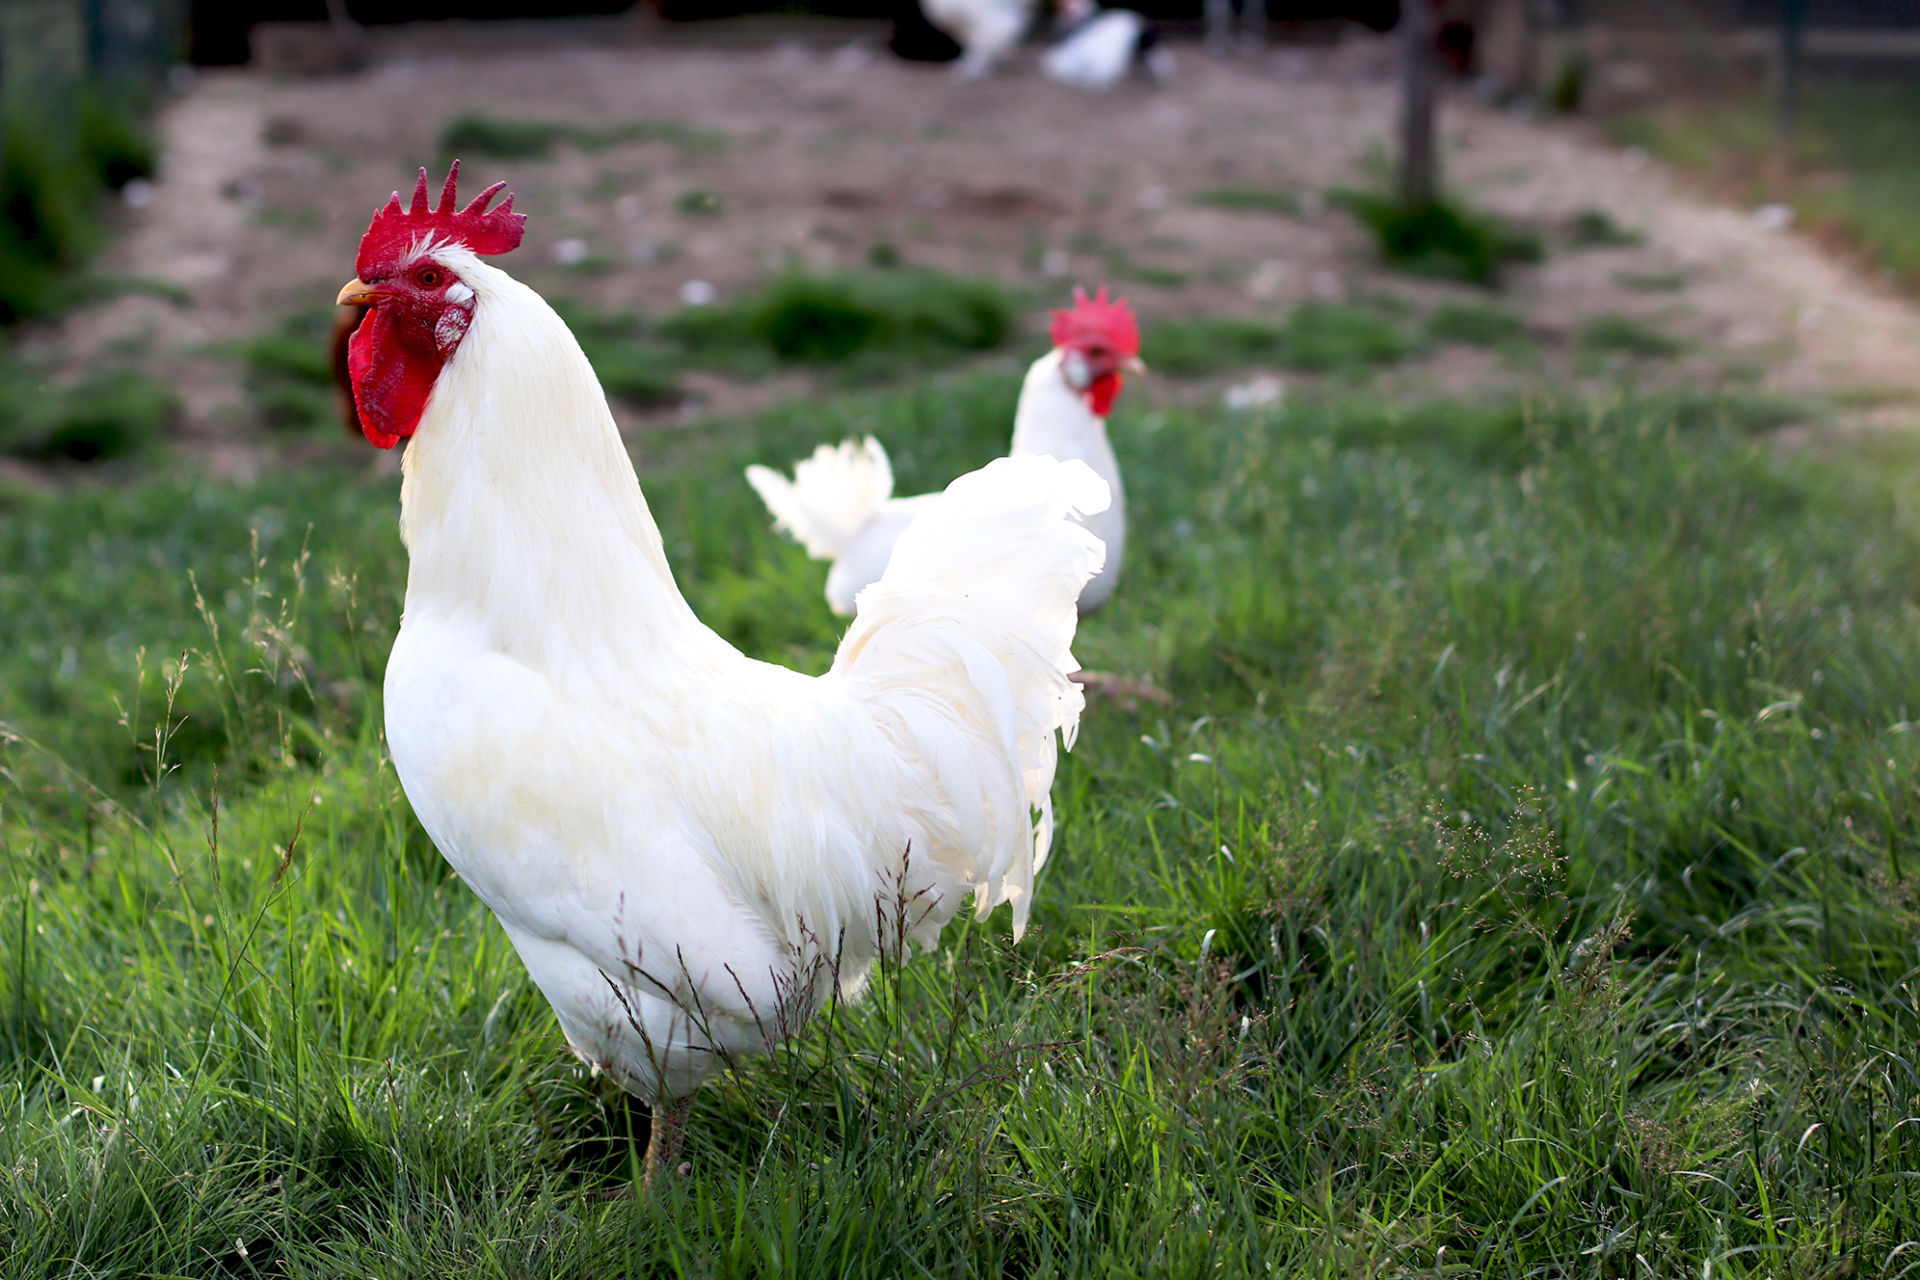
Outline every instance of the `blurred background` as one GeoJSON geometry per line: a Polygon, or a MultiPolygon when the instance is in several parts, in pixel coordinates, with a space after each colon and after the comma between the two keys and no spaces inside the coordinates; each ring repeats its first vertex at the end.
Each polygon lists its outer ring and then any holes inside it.
{"type": "Polygon", "coordinates": [[[705,6],[345,0],[3,0],[0,4],[0,1087],[0,1275],[390,1276],[710,1274],[1911,1276],[1920,1234],[1915,939],[1920,936],[1920,309],[1920,9],[1910,0],[1141,0],[1137,9],[1027,0],[705,6]],[[1126,578],[1074,641],[1078,661],[1141,686],[1138,703],[1096,703],[1055,787],[1059,836],[1025,941],[973,924],[814,1046],[703,1093],[687,1193],[619,1200],[633,1152],[489,913],[455,882],[403,801],[382,736],[382,678],[408,575],[395,520],[398,456],[360,438],[338,383],[345,283],[372,210],[458,156],[465,190],[506,180],[528,235],[504,265],[564,313],[609,393],[678,582],[701,618],[751,656],[824,671],[844,628],[822,599],[823,567],[777,531],[741,473],[867,433],[885,442],[901,494],[926,493],[1004,453],[1022,377],[1076,286],[1108,285],[1139,314],[1149,376],[1128,378],[1107,426],[1128,492],[1126,578]]]}
{"type": "Polygon", "coordinates": [[[1273,381],[1364,367],[1418,392],[1615,376],[1779,392],[1911,384],[1902,308],[1867,313],[1920,283],[1920,11],[1901,0],[1451,0],[1408,6],[1380,0],[1141,0],[1124,40],[1075,63],[1060,51],[1105,15],[1078,0],[832,0],[762,12],[749,1],[485,0],[18,0],[0,9],[0,303],[12,407],[0,414],[0,449],[21,463],[120,457],[166,442],[215,467],[246,472],[267,453],[342,445],[330,300],[369,209],[416,168],[462,156],[474,181],[508,178],[533,222],[515,267],[569,312],[597,357],[627,425],[758,405],[824,376],[885,376],[869,340],[902,326],[935,335],[902,368],[990,351],[1027,334],[1074,283],[1108,282],[1134,296],[1168,378],[1155,393],[1217,395],[1256,368],[1273,381]]]}

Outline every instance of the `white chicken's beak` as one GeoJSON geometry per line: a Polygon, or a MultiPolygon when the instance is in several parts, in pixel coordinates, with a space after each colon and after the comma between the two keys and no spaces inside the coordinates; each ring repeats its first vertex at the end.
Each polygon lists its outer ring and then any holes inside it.
{"type": "Polygon", "coordinates": [[[351,305],[370,305],[381,296],[382,291],[356,278],[341,288],[336,298],[336,305],[344,306],[351,305]]]}
{"type": "Polygon", "coordinates": [[[1144,375],[1148,373],[1148,369],[1145,363],[1137,356],[1130,356],[1123,363],[1122,367],[1127,371],[1137,375],[1144,375]]]}

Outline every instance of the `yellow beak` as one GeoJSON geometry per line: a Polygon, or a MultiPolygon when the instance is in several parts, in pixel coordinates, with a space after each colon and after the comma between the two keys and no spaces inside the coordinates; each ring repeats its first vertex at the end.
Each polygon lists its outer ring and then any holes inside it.
{"type": "Polygon", "coordinates": [[[370,305],[382,295],[382,291],[356,278],[341,288],[336,298],[336,305],[370,305]]]}

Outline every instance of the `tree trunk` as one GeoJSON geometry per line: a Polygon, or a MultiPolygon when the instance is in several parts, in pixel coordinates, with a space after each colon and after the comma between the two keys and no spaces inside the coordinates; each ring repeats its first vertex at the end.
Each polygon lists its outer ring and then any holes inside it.
{"type": "Polygon", "coordinates": [[[1404,67],[1400,188],[1401,201],[1410,208],[1432,204],[1437,196],[1436,120],[1438,11],[1435,0],[1405,0],[1402,11],[1404,67]]]}

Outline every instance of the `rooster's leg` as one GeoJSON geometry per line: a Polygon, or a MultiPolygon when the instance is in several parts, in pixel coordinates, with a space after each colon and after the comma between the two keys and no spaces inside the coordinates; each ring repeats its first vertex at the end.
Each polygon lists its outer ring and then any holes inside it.
{"type": "Polygon", "coordinates": [[[644,1177],[647,1188],[654,1186],[656,1178],[672,1168],[678,1157],[684,1136],[685,1126],[693,1105],[693,1094],[656,1104],[652,1107],[650,1137],[644,1160],[644,1177]]]}

